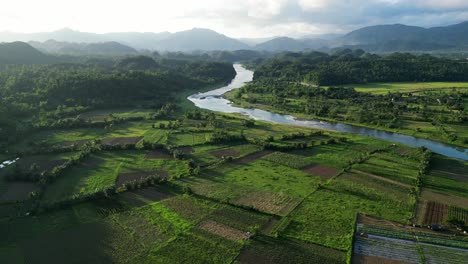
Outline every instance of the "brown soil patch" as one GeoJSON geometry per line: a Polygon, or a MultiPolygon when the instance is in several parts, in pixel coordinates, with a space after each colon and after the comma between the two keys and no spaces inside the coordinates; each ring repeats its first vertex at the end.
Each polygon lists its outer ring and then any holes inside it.
{"type": "Polygon", "coordinates": [[[234,203],[246,206],[250,206],[264,212],[284,216],[290,213],[300,202],[300,200],[285,196],[274,193],[266,192],[255,191],[247,194],[238,198],[234,203]]]}
{"type": "Polygon", "coordinates": [[[7,184],[8,188],[6,192],[1,196],[0,200],[3,201],[19,201],[28,199],[29,192],[36,191],[40,188],[33,183],[23,182],[15,182],[13,183],[9,183],[7,184]]]}
{"type": "Polygon", "coordinates": [[[245,233],[239,230],[217,222],[210,220],[205,220],[199,224],[199,228],[200,228],[211,233],[225,238],[229,240],[236,241],[237,241],[241,240],[245,238],[245,233]]]}
{"type": "Polygon", "coordinates": [[[168,153],[164,150],[155,150],[145,155],[145,159],[172,159],[173,157],[168,153]]]}
{"type": "Polygon", "coordinates": [[[409,262],[406,262],[395,260],[388,259],[380,257],[372,256],[368,256],[356,254],[355,253],[352,257],[352,259],[351,263],[354,264],[406,264],[409,262]]]}
{"type": "Polygon", "coordinates": [[[168,178],[168,173],[164,171],[155,172],[157,171],[153,172],[135,172],[129,173],[119,174],[116,181],[116,186],[123,186],[125,183],[135,181],[143,180],[155,174],[159,176],[159,178],[166,179],[168,178]]]}
{"type": "Polygon", "coordinates": [[[383,177],[379,176],[369,173],[362,171],[354,169],[351,172],[364,175],[383,181],[393,184],[398,185],[405,188],[411,188],[411,186],[407,184],[406,184],[393,180],[383,177]]]}
{"type": "Polygon", "coordinates": [[[423,206],[424,210],[424,217],[422,223],[422,224],[426,225],[433,224],[442,224],[447,217],[448,215],[448,205],[432,201],[426,201],[423,206]]]}
{"type": "Polygon", "coordinates": [[[302,171],[309,174],[319,176],[328,179],[336,175],[341,171],[335,168],[319,164],[312,164],[302,169],[302,171]]]}
{"type": "Polygon", "coordinates": [[[234,163],[244,165],[246,165],[259,159],[265,156],[274,152],[275,151],[269,150],[265,150],[257,152],[245,156],[234,161],[234,163]]]}
{"type": "Polygon", "coordinates": [[[187,147],[179,147],[178,150],[185,154],[192,154],[194,151],[193,147],[189,146],[185,146],[187,147]]]}
{"type": "Polygon", "coordinates": [[[430,201],[437,201],[441,203],[458,206],[459,207],[463,208],[468,209],[468,199],[464,197],[457,196],[446,194],[430,191],[424,189],[421,193],[421,197],[423,200],[430,201]]]}
{"type": "Polygon", "coordinates": [[[210,152],[210,154],[218,158],[226,157],[230,156],[232,157],[236,157],[240,156],[240,153],[234,149],[230,148],[226,148],[226,149],[215,150],[215,151],[210,152]]]}
{"type": "Polygon", "coordinates": [[[139,137],[124,137],[106,138],[101,140],[101,144],[106,145],[120,145],[133,144],[137,144],[143,137],[141,136],[139,137]]]}

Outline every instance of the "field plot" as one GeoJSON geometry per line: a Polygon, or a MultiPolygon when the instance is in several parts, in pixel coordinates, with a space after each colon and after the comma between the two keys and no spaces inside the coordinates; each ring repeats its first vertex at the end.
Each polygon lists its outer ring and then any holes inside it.
{"type": "Polygon", "coordinates": [[[440,232],[436,232],[426,228],[419,228],[400,224],[382,219],[367,216],[359,215],[357,225],[353,250],[354,253],[353,258],[353,263],[365,263],[366,258],[372,258],[377,257],[385,263],[464,263],[468,255],[468,239],[463,237],[455,237],[448,233],[440,232]]]}
{"type": "Polygon", "coordinates": [[[434,264],[443,263],[452,264],[450,263],[457,264],[466,263],[468,256],[468,249],[463,249],[447,247],[427,244],[423,243],[419,243],[420,247],[422,248],[422,252],[424,256],[425,263],[430,264],[434,264]]]}
{"type": "Polygon", "coordinates": [[[137,144],[143,137],[141,136],[139,137],[124,137],[106,138],[101,140],[101,144],[106,145],[118,145],[137,144]]]}
{"type": "Polygon", "coordinates": [[[258,191],[254,191],[242,196],[237,199],[233,201],[233,203],[245,206],[252,207],[263,212],[284,216],[288,214],[299,204],[301,200],[292,198],[290,196],[280,193],[279,194],[267,192],[258,191]]]}
{"type": "Polygon", "coordinates": [[[437,192],[432,191],[425,188],[424,187],[421,193],[421,198],[422,200],[431,201],[437,201],[445,204],[457,206],[463,208],[468,209],[468,198],[462,197],[445,193],[437,192]]]}
{"type": "Polygon", "coordinates": [[[286,166],[296,169],[300,169],[305,167],[310,164],[310,162],[306,160],[301,156],[299,155],[280,152],[275,152],[273,153],[268,155],[263,158],[263,159],[286,166]]]}
{"type": "Polygon", "coordinates": [[[250,211],[227,205],[223,205],[217,209],[211,214],[208,217],[208,219],[224,224],[245,232],[250,232],[252,233],[267,224],[271,216],[250,211]]]}
{"type": "Polygon", "coordinates": [[[233,157],[235,158],[240,156],[240,153],[234,149],[230,148],[228,148],[224,149],[216,150],[209,153],[217,158],[228,157],[228,156],[233,157]]]}
{"type": "Polygon", "coordinates": [[[403,82],[401,83],[375,83],[363,84],[349,85],[350,87],[354,87],[357,91],[362,92],[367,92],[377,94],[386,94],[389,92],[396,92],[394,91],[403,92],[417,92],[427,90],[434,90],[460,88],[468,88],[468,83],[460,82],[409,82],[403,82]]]}
{"type": "Polygon", "coordinates": [[[382,177],[352,169],[352,170],[341,175],[340,178],[354,182],[374,189],[383,193],[392,200],[399,201],[403,204],[409,204],[410,186],[405,184],[382,177]]]}
{"type": "Polygon", "coordinates": [[[438,224],[442,224],[447,219],[448,213],[448,206],[445,204],[440,203],[432,201],[426,201],[424,204],[425,210],[424,217],[422,223],[423,225],[438,224]]]}
{"type": "Polygon", "coordinates": [[[126,184],[125,183],[136,181],[140,181],[148,178],[149,177],[156,175],[157,176],[161,179],[166,179],[169,177],[167,172],[165,171],[157,171],[152,172],[151,171],[147,172],[140,172],[128,173],[118,174],[117,179],[115,184],[118,188],[126,184]]]}
{"type": "Polygon", "coordinates": [[[205,220],[198,225],[198,227],[212,234],[220,236],[229,240],[235,241],[239,241],[245,238],[245,232],[236,229],[226,225],[210,220],[205,220]]]}
{"type": "Polygon", "coordinates": [[[430,201],[436,201],[450,205],[452,205],[463,208],[468,209],[468,179],[467,181],[468,173],[468,163],[449,159],[442,157],[439,155],[434,155],[433,164],[429,173],[423,179],[423,186],[421,194],[422,199],[430,201]]]}
{"type": "Polygon", "coordinates": [[[241,252],[237,259],[240,263],[253,264],[263,264],[302,263],[345,263],[345,253],[341,251],[336,250],[313,244],[308,244],[290,240],[277,239],[265,236],[254,236],[251,242],[241,252]]]}
{"type": "Polygon", "coordinates": [[[172,159],[173,157],[165,150],[153,150],[145,155],[145,158],[148,159],[172,159]]]}
{"type": "Polygon", "coordinates": [[[159,186],[152,186],[154,187],[149,187],[141,189],[131,191],[120,194],[119,199],[133,207],[137,207],[149,204],[150,203],[163,200],[168,198],[173,195],[169,192],[168,192],[159,186]]]}
{"type": "Polygon", "coordinates": [[[402,206],[402,202],[393,200],[380,191],[375,189],[340,178],[337,178],[332,182],[318,190],[310,195],[290,214],[291,222],[283,232],[282,235],[300,240],[319,244],[342,250],[348,250],[351,243],[354,218],[358,212],[364,212],[400,222],[404,224],[411,215],[411,208],[407,206],[402,206]]]}
{"type": "Polygon", "coordinates": [[[311,163],[317,163],[340,169],[346,167],[349,161],[355,159],[363,154],[362,149],[353,149],[351,144],[334,144],[330,145],[322,145],[316,146],[302,150],[297,150],[290,152],[301,156],[306,160],[311,163]]]}
{"type": "Polygon", "coordinates": [[[231,263],[236,257],[243,244],[226,239],[220,236],[218,236],[199,228],[193,228],[190,232],[177,237],[176,239],[167,244],[167,245],[156,251],[152,251],[145,263],[214,263],[231,263]]]}
{"type": "Polygon", "coordinates": [[[397,155],[390,153],[376,153],[371,156],[368,160],[361,164],[358,164],[352,167],[358,170],[386,178],[391,180],[409,185],[415,184],[417,174],[418,170],[419,161],[417,160],[403,158],[397,155]]]}
{"type": "Polygon", "coordinates": [[[448,217],[460,220],[464,222],[465,224],[468,223],[468,210],[461,208],[456,207],[454,206],[450,206],[448,212],[448,217]]]}
{"type": "MultiPolygon", "coordinates": [[[[417,264],[421,262],[420,261],[416,243],[411,241],[397,239],[393,239],[382,237],[370,235],[368,237],[364,237],[356,236],[353,251],[355,255],[362,256],[369,256],[378,257],[379,259],[390,260],[396,261],[402,263],[413,263],[417,264]]],[[[362,263],[356,261],[352,263],[362,263]]]]}
{"type": "Polygon", "coordinates": [[[268,150],[263,150],[245,156],[236,160],[235,161],[236,164],[240,164],[245,165],[249,164],[273,152],[274,151],[268,150]]]}
{"type": "Polygon", "coordinates": [[[178,195],[160,202],[174,212],[193,224],[197,224],[203,219],[212,213],[218,206],[216,203],[210,202],[192,197],[187,195],[178,195]]]}
{"type": "Polygon", "coordinates": [[[302,171],[303,171],[312,175],[314,175],[319,176],[323,178],[328,179],[336,175],[341,171],[335,168],[319,164],[312,164],[302,169],[302,171]]]}
{"type": "Polygon", "coordinates": [[[164,177],[172,177],[187,173],[187,169],[183,161],[173,159],[169,160],[163,159],[145,159],[145,155],[147,155],[149,151],[133,150],[128,150],[124,151],[120,151],[102,152],[92,155],[81,163],[66,170],[57,180],[47,187],[43,197],[43,201],[50,202],[61,200],[76,194],[87,193],[103,189],[107,187],[122,183],[126,178],[133,179],[149,172],[155,172],[164,177]],[[118,182],[118,175],[123,175],[118,182]]]}
{"type": "Polygon", "coordinates": [[[176,132],[178,133],[173,133],[169,134],[168,143],[170,144],[184,146],[190,146],[202,144],[207,143],[211,138],[211,133],[180,133],[176,132]]]}
{"type": "Polygon", "coordinates": [[[92,155],[81,163],[66,170],[55,182],[48,186],[42,199],[47,202],[52,202],[61,200],[69,197],[72,195],[80,193],[86,193],[105,188],[114,185],[117,177],[120,161],[113,159],[111,155],[104,153],[101,153],[92,155]]]}

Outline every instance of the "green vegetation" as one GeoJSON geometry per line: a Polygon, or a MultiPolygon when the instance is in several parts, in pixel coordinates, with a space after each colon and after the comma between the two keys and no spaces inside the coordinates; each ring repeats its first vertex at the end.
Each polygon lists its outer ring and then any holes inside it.
{"type": "Polygon", "coordinates": [[[242,88],[228,93],[227,98],[244,107],[253,107],[281,113],[292,114],[300,118],[330,120],[412,135],[466,147],[468,143],[468,136],[466,123],[468,119],[468,86],[465,74],[467,64],[428,56],[418,56],[406,54],[394,54],[382,57],[366,54],[349,54],[341,56],[331,56],[319,53],[286,53],[264,62],[256,68],[254,81],[242,88]]]}
{"type": "MultiPolygon", "coordinates": [[[[0,74],[0,95],[13,100],[0,110],[0,119],[18,133],[5,132],[1,156],[5,159],[18,156],[18,162],[0,170],[0,263],[63,263],[71,260],[86,263],[271,263],[348,263],[357,243],[368,248],[389,249],[392,254],[420,260],[421,256],[437,262],[441,259],[428,251],[440,252],[442,246],[451,246],[452,257],[442,252],[438,255],[454,262],[463,258],[458,247],[466,248],[466,237],[461,235],[467,220],[467,163],[435,155],[423,148],[416,149],[368,137],[249,120],[239,115],[214,113],[196,109],[181,101],[186,94],[226,80],[232,67],[222,63],[162,59],[155,61],[139,57],[131,57],[107,66],[73,65],[7,67],[0,74]],[[447,229],[439,235],[426,228],[414,229],[419,240],[427,244],[403,248],[398,241],[382,242],[355,236],[355,231],[414,242],[413,233],[394,228],[407,229],[420,222],[441,223],[447,229]],[[360,222],[364,214],[379,218],[373,224],[360,222]],[[125,85],[134,85],[139,91],[127,98],[125,85]],[[105,96],[112,87],[117,87],[114,95],[105,96]],[[87,91],[86,82],[91,83],[92,91],[87,91]]],[[[336,103],[353,109],[369,101],[387,100],[378,89],[364,95],[354,90],[342,88],[316,88],[287,81],[286,90],[269,90],[258,81],[242,89],[239,100],[258,99],[257,103],[267,106],[262,100],[287,97],[282,110],[296,109],[300,112],[304,104],[315,107],[314,97],[333,108],[336,103]],[[307,93],[295,94],[301,89],[307,93]]],[[[428,118],[432,118],[441,106],[431,103],[433,91],[414,86],[418,93],[428,93],[418,99],[430,107],[428,118]]],[[[465,103],[464,89],[444,89],[439,91],[449,96],[460,95],[460,102],[465,103]]],[[[460,134],[464,127],[462,122],[452,124],[460,134]]],[[[454,114],[444,108],[440,118],[454,114]]]]}

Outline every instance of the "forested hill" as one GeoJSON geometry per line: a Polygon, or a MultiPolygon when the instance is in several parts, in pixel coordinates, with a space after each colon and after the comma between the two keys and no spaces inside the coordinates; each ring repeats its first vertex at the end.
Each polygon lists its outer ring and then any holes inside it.
{"type": "Polygon", "coordinates": [[[329,55],[325,53],[314,52],[300,53],[283,53],[271,59],[267,60],[258,67],[255,72],[254,80],[272,78],[284,80],[309,82],[318,85],[336,85],[375,82],[452,81],[468,81],[468,63],[461,61],[456,61],[442,58],[438,58],[428,55],[415,55],[404,53],[398,53],[382,56],[365,53],[361,50],[343,50],[333,55],[329,55]]]}
{"type": "Polygon", "coordinates": [[[63,113],[81,111],[89,109],[124,107],[144,107],[151,108],[156,111],[166,104],[173,102],[175,97],[186,91],[195,91],[204,87],[232,80],[236,73],[232,65],[228,63],[177,61],[177,64],[169,62],[154,62],[151,58],[137,57],[117,61],[112,67],[95,64],[15,65],[10,65],[0,70],[0,136],[0,144],[10,137],[14,137],[31,128],[46,124],[50,127],[68,125],[72,126],[77,122],[87,122],[80,119],[68,119],[60,123],[63,113]]]}
{"type": "Polygon", "coordinates": [[[11,64],[45,64],[50,63],[57,62],[57,58],[43,54],[43,53],[26,43],[22,42],[13,42],[9,43],[0,43],[0,65],[11,64]]]}

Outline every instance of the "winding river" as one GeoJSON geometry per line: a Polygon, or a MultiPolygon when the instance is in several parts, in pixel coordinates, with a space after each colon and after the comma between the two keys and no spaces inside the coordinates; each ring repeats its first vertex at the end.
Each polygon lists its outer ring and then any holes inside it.
{"type": "Polygon", "coordinates": [[[240,88],[253,79],[253,72],[244,68],[239,64],[233,64],[237,74],[229,85],[208,92],[195,94],[188,97],[197,107],[214,111],[229,113],[239,113],[254,119],[259,120],[282,124],[309,127],[349,133],[372,137],[399,143],[415,147],[419,147],[423,146],[439,154],[450,157],[463,160],[468,160],[468,149],[454,146],[426,139],[374,129],[356,126],[340,123],[334,123],[315,120],[299,120],[293,116],[274,113],[258,109],[236,107],[232,105],[232,102],[222,97],[223,94],[234,89],[240,88]]]}

